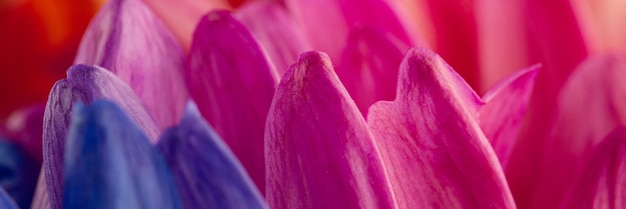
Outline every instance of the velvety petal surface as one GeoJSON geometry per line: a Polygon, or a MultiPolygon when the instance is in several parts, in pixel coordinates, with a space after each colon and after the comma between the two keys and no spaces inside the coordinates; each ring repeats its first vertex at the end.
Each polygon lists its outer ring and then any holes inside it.
{"type": "Polygon", "coordinates": [[[3,188],[0,188],[0,208],[7,209],[19,209],[15,202],[11,198],[6,192],[3,188]]]}
{"type": "Polygon", "coordinates": [[[222,208],[226,209],[233,208],[267,208],[262,196],[240,163],[227,146],[201,116],[197,107],[194,103],[188,103],[185,113],[179,125],[167,130],[160,141],[158,147],[163,154],[172,171],[184,208],[193,208],[198,209],[207,208],[222,208]]]}
{"type": "Polygon", "coordinates": [[[391,34],[373,27],[365,25],[352,30],[347,42],[347,45],[342,55],[342,65],[337,68],[337,74],[359,109],[364,116],[366,116],[368,108],[377,101],[384,100],[390,101],[394,99],[397,80],[398,69],[404,53],[410,48],[391,34]]]}
{"type": "Polygon", "coordinates": [[[480,126],[497,155],[502,166],[506,167],[510,153],[513,148],[522,124],[533,89],[535,83],[535,79],[541,66],[537,65],[532,67],[522,70],[506,78],[498,83],[487,92],[482,98],[485,104],[480,110],[479,115],[480,126]]]}
{"type": "Polygon", "coordinates": [[[102,66],[117,75],[122,81],[126,82],[141,99],[148,112],[152,114],[157,124],[161,130],[173,126],[181,116],[188,96],[183,77],[184,61],[184,52],[169,31],[150,9],[140,0],[112,0],[107,2],[90,24],[84,36],[74,63],[102,66]]]}
{"type": "Polygon", "coordinates": [[[580,171],[575,182],[570,186],[566,197],[562,203],[560,208],[565,208],[569,209],[578,208],[626,208],[626,191],[623,189],[626,188],[626,127],[621,126],[615,129],[595,147],[587,162],[580,171]]]}
{"type": "Polygon", "coordinates": [[[399,208],[515,208],[515,204],[496,156],[481,130],[471,110],[472,106],[464,95],[469,87],[454,85],[457,75],[439,56],[423,48],[409,50],[401,65],[398,83],[398,95],[393,102],[380,101],[371,107],[368,117],[368,123],[388,174],[399,208]]]}
{"type": "MultiPolygon", "coordinates": [[[[6,140],[0,137],[0,186],[1,186],[0,190],[6,190],[6,192],[13,201],[21,208],[29,208],[35,190],[40,168],[39,162],[34,159],[26,152],[16,144],[6,140]]],[[[1,207],[4,201],[0,200],[0,205],[1,207]]]]}
{"type": "MultiPolygon", "coordinates": [[[[303,26],[307,39],[311,42],[313,49],[323,51],[328,53],[332,60],[339,62],[341,53],[346,45],[350,32],[356,25],[370,25],[395,36],[406,45],[412,45],[418,42],[409,37],[401,22],[388,3],[384,0],[319,0],[315,1],[303,0],[285,0],[284,2],[289,11],[293,14],[298,23],[303,26]]],[[[342,63],[335,63],[341,65],[342,63]]]]}
{"type": "Polygon", "coordinates": [[[267,177],[266,198],[271,208],[393,208],[395,204],[389,188],[389,184],[374,141],[361,114],[334,72],[329,57],[321,52],[305,52],[284,76],[276,92],[267,120],[265,136],[266,172],[267,177]]]}
{"type": "Polygon", "coordinates": [[[264,171],[263,137],[265,121],[277,82],[277,75],[268,63],[266,57],[248,30],[226,11],[215,11],[210,13],[201,20],[196,30],[192,47],[188,59],[188,70],[186,74],[187,83],[192,97],[197,103],[201,113],[229,146],[248,172],[258,188],[264,188],[265,179],[264,171]]]}
{"type": "Polygon", "coordinates": [[[541,162],[537,162],[535,169],[536,175],[532,182],[527,182],[532,189],[532,208],[554,208],[559,206],[569,186],[574,183],[574,175],[584,163],[585,156],[609,133],[617,127],[626,124],[626,84],[623,80],[626,76],[626,64],[615,55],[602,55],[589,58],[576,69],[564,86],[558,98],[558,103],[556,115],[550,123],[548,128],[549,132],[542,138],[543,147],[537,147],[541,162]]]}
{"type": "Polygon", "coordinates": [[[43,152],[44,156],[43,161],[43,169],[45,172],[46,182],[50,199],[51,208],[56,209],[61,208],[63,163],[63,155],[65,147],[65,140],[67,136],[71,117],[71,110],[75,102],[79,102],[88,104],[97,99],[104,98],[111,100],[117,103],[134,121],[145,132],[149,139],[155,142],[160,133],[158,128],[148,113],[144,110],[140,100],[124,82],[107,70],[96,66],[79,65],[75,65],[68,70],[66,79],[57,82],[50,93],[44,116],[43,152]]]}
{"type": "Polygon", "coordinates": [[[70,209],[78,208],[105,209],[138,208],[173,209],[181,208],[180,202],[169,167],[162,156],[150,142],[139,126],[114,103],[106,100],[99,100],[86,107],[80,105],[74,108],[69,134],[67,139],[64,163],[64,183],[63,208],[70,209]]]}
{"type": "Polygon", "coordinates": [[[284,7],[277,2],[257,1],[251,1],[236,10],[234,14],[237,19],[247,27],[256,39],[263,50],[267,53],[268,57],[273,63],[278,74],[282,76],[289,66],[296,62],[298,55],[303,52],[311,50],[312,48],[306,39],[300,26],[296,25],[292,15],[288,13],[284,7]]]}

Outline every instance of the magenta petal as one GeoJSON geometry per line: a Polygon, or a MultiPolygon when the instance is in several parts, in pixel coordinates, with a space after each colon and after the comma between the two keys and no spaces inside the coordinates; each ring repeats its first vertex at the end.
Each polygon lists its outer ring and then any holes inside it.
{"type": "Polygon", "coordinates": [[[44,104],[38,104],[36,105],[28,106],[17,110],[11,113],[6,122],[6,127],[7,137],[27,152],[30,157],[40,163],[42,160],[42,131],[45,106],[44,104]]]}
{"type": "Polygon", "coordinates": [[[104,98],[114,101],[122,108],[147,135],[154,143],[158,138],[159,130],[150,115],[144,110],[140,100],[125,83],[107,70],[102,68],[83,65],[75,65],[68,70],[66,79],[57,82],[50,93],[44,116],[43,135],[43,169],[45,172],[46,183],[48,187],[48,193],[52,209],[57,209],[61,208],[62,193],[63,161],[63,157],[65,142],[71,117],[71,111],[73,106],[76,102],[89,103],[97,99],[104,98]]]}
{"type": "Polygon", "coordinates": [[[614,130],[599,144],[595,148],[588,161],[578,174],[577,179],[574,184],[569,187],[567,195],[560,207],[565,209],[584,208],[626,208],[626,178],[626,127],[619,127],[614,130]]]}
{"type": "Polygon", "coordinates": [[[352,31],[348,40],[346,48],[343,52],[341,66],[337,68],[337,74],[354,100],[361,113],[365,116],[369,107],[377,101],[383,100],[392,101],[395,97],[398,69],[404,54],[409,47],[398,40],[393,35],[369,26],[362,26],[352,31]]]}
{"type": "Polygon", "coordinates": [[[269,66],[265,56],[247,29],[226,11],[215,11],[210,13],[201,20],[196,30],[188,61],[187,83],[192,97],[197,103],[202,114],[229,146],[248,172],[258,188],[264,188],[265,179],[264,164],[263,137],[265,121],[278,78],[276,74],[269,66]]]}
{"type": "Polygon", "coordinates": [[[283,6],[276,2],[252,1],[239,8],[234,14],[237,19],[241,21],[250,31],[258,41],[258,42],[273,63],[279,75],[283,75],[290,65],[296,62],[298,54],[312,49],[310,45],[305,39],[301,28],[297,25],[290,14],[285,10],[283,6]]]}
{"type": "Polygon", "coordinates": [[[276,92],[268,117],[265,135],[266,165],[267,178],[266,197],[271,208],[391,208],[395,205],[388,187],[388,181],[371,135],[363,118],[333,71],[332,65],[327,55],[319,52],[308,52],[301,55],[298,61],[284,76],[276,92]]]}
{"type": "Polygon", "coordinates": [[[479,116],[480,126],[489,141],[494,149],[503,167],[506,167],[508,159],[519,133],[534,86],[537,73],[540,66],[537,65],[521,71],[510,76],[499,82],[487,92],[483,98],[485,105],[481,108],[479,116]]]}
{"type": "Polygon", "coordinates": [[[101,10],[91,23],[84,36],[75,61],[76,64],[98,65],[110,70],[130,86],[141,99],[146,108],[153,116],[158,126],[162,130],[174,125],[182,115],[188,96],[182,73],[184,66],[184,53],[182,49],[168,30],[152,11],[140,0],[110,0],[101,10]]]}
{"type": "Polygon", "coordinates": [[[514,208],[515,204],[496,156],[479,127],[467,104],[464,89],[454,85],[456,76],[439,56],[425,49],[411,49],[407,54],[400,68],[397,99],[392,102],[378,102],[370,108],[368,123],[380,152],[399,206],[405,208],[437,208],[514,208]]]}

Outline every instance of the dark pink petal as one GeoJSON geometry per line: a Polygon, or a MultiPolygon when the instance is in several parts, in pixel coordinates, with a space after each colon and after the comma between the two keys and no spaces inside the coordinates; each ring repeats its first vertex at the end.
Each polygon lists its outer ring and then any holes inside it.
{"type": "Polygon", "coordinates": [[[184,52],[169,31],[150,9],[140,0],[110,0],[101,10],[91,23],[84,36],[75,61],[76,64],[98,65],[110,70],[131,87],[139,97],[148,110],[153,116],[158,126],[162,130],[175,124],[182,115],[188,95],[184,82],[184,78],[182,74],[184,66],[184,52]]]}
{"type": "Polygon", "coordinates": [[[499,82],[487,92],[483,98],[485,105],[480,109],[479,116],[480,126],[497,155],[502,166],[506,167],[510,153],[514,145],[521,127],[535,82],[536,76],[540,67],[541,66],[537,65],[521,71],[510,76],[499,82]]]}
{"type": "Polygon", "coordinates": [[[380,152],[396,199],[400,208],[515,208],[514,202],[495,154],[479,127],[471,111],[472,103],[465,95],[469,88],[455,85],[457,76],[438,55],[423,48],[409,50],[399,70],[398,93],[395,101],[391,102],[382,101],[375,104],[370,108],[368,123],[380,152]]]}
{"type": "Polygon", "coordinates": [[[45,105],[41,104],[29,106],[14,111],[7,119],[6,126],[7,137],[19,146],[33,159],[40,163],[42,160],[42,131],[45,105]]]}
{"type": "Polygon", "coordinates": [[[415,41],[410,38],[396,15],[386,1],[382,0],[318,0],[314,1],[306,0],[285,0],[285,5],[305,31],[307,37],[315,50],[327,52],[332,59],[336,61],[340,61],[340,55],[346,45],[351,29],[360,24],[366,25],[370,25],[392,34],[405,44],[410,45],[415,44],[415,41]]]}
{"type": "Polygon", "coordinates": [[[269,58],[273,63],[278,73],[282,76],[289,66],[296,62],[297,57],[300,53],[311,50],[311,46],[305,38],[301,28],[297,25],[290,14],[278,2],[252,1],[239,8],[234,14],[237,19],[243,23],[250,31],[257,40],[261,47],[267,54],[269,58]]]}
{"type": "Polygon", "coordinates": [[[117,103],[134,121],[146,134],[153,143],[158,139],[159,130],[151,117],[144,109],[139,99],[125,83],[113,74],[107,70],[102,68],[83,65],[75,65],[68,70],[66,79],[57,82],[50,93],[44,116],[43,132],[43,169],[45,173],[46,182],[50,199],[51,209],[57,209],[61,208],[63,167],[63,157],[65,142],[68,132],[71,116],[71,112],[73,105],[77,102],[81,102],[87,104],[97,99],[103,98],[111,100],[117,103]]]}
{"type": "Polygon", "coordinates": [[[582,208],[586,209],[593,208],[626,208],[626,127],[621,126],[615,129],[595,147],[587,162],[580,171],[574,184],[570,186],[566,197],[561,204],[561,208],[567,209],[582,208]]]}
{"type": "Polygon", "coordinates": [[[268,117],[265,135],[266,165],[267,178],[266,197],[271,208],[394,208],[395,204],[389,188],[388,181],[372,137],[362,116],[333,71],[332,65],[327,55],[319,52],[308,52],[301,55],[298,61],[284,76],[276,92],[268,117]]]}
{"type": "Polygon", "coordinates": [[[342,65],[337,68],[337,74],[354,100],[362,114],[365,116],[369,107],[377,101],[383,100],[392,101],[395,97],[396,83],[399,66],[404,54],[409,48],[390,33],[365,25],[352,30],[342,55],[342,65]]]}
{"type": "Polygon", "coordinates": [[[544,144],[535,148],[538,153],[525,155],[537,155],[541,161],[536,163],[535,170],[536,174],[532,182],[527,182],[532,189],[530,203],[532,208],[556,208],[561,202],[568,187],[574,183],[574,174],[584,162],[584,156],[610,132],[618,126],[626,124],[626,81],[626,65],[618,57],[610,55],[608,56],[598,56],[590,58],[578,67],[565,84],[559,96],[554,119],[549,121],[546,135],[539,139],[544,144]]]}
{"type": "Polygon", "coordinates": [[[201,20],[196,30],[188,61],[187,82],[191,95],[196,102],[202,114],[229,146],[241,162],[259,189],[265,187],[263,137],[265,121],[278,79],[276,73],[269,66],[265,56],[248,30],[226,11],[215,11],[210,13],[201,20]]]}

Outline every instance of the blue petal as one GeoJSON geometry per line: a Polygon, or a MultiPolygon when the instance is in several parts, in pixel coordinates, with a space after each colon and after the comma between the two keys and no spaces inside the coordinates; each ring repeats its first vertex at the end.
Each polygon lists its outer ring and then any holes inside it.
{"type": "MultiPolygon", "coordinates": [[[[0,186],[5,189],[8,194],[18,203],[21,208],[30,208],[30,203],[33,196],[39,174],[40,164],[30,157],[21,149],[16,145],[7,141],[0,140],[0,186]]],[[[4,203],[0,203],[1,207],[4,203]]]]}
{"type": "Polygon", "coordinates": [[[175,181],[181,194],[181,199],[185,208],[197,209],[204,208],[267,208],[260,194],[239,162],[225,144],[200,115],[195,104],[189,103],[179,125],[166,131],[158,145],[165,157],[172,170],[175,181]]]}
{"type": "Polygon", "coordinates": [[[73,114],[70,130],[66,143],[64,161],[64,177],[65,183],[63,201],[63,208],[69,209],[80,208],[100,209],[131,208],[140,208],[161,209],[180,208],[180,203],[169,168],[160,154],[149,142],[147,137],[138,127],[120,108],[110,101],[98,100],[85,107],[78,105],[73,114]]]}
{"type": "Polygon", "coordinates": [[[17,205],[15,203],[11,198],[6,192],[3,188],[0,188],[0,208],[5,209],[18,209],[17,205]]]}

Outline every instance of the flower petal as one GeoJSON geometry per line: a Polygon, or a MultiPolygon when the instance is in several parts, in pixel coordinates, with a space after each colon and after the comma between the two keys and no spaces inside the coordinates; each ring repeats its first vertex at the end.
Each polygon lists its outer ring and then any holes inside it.
{"type": "Polygon", "coordinates": [[[267,180],[266,195],[269,205],[274,208],[394,208],[393,198],[388,188],[388,181],[371,135],[362,116],[334,73],[328,56],[319,52],[308,52],[301,55],[298,61],[284,76],[277,90],[268,116],[265,135],[266,164],[267,180]]]}
{"type": "Polygon", "coordinates": [[[178,195],[169,169],[165,161],[158,151],[152,146],[139,126],[133,123],[131,119],[124,113],[122,109],[112,102],[104,100],[99,100],[86,107],[78,106],[74,108],[70,130],[68,135],[64,160],[64,186],[63,207],[67,209],[80,208],[106,209],[123,208],[153,208],[157,209],[181,208],[178,195]]]}
{"type": "Polygon", "coordinates": [[[239,162],[226,145],[201,116],[195,104],[189,103],[180,124],[166,131],[159,143],[159,147],[171,169],[179,190],[184,208],[194,208],[198,209],[205,208],[267,208],[261,195],[239,162]]]}
{"type": "Polygon", "coordinates": [[[261,47],[267,54],[269,58],[274,64],[279,75],[283,75],[290,65],[296,62],[297,55],[301,53],[313,49],[305,39],[301,28],[296,24],[291,15],[287,13],[283,6],[276,2],[253,1],[244,5],[234,13],[235,17],[243,23],[250,31],[258,41],[261,47]]]}
{"type": "Polygon", "coordinates": [[[6,192],[3,188],[0,188],[0,208],[7,209],[19,209],[16,204],[6,192]]]}
{"type": "Polygon", "coordinates": [[[49,209],[51,208],[50,199],[48,194],[48,190],[45,177],[45,167],[42,167],[37,181],[37,184],[34,195],[32,200],[30,209],[49,209]]]}
{"type": "Polygon", "coordinates": [[[264,187],[265,180],[264,173],[263,134],[266,116],[273,96],[278,77],[268,63],[265,56],[247,29],[226,11],[215,11],[210,13],[200,21],[194,37],[194,42],[191,49],[188,61],[187,82],[192,97],[197,103],[202,114],[229,146],[244,166],[259,189],[264,187]]]}
{"type": "Polygon", "coordinates": [[[534,85],[536,76],[540,65],[536,65],[516,73],[502,80],[489,90],[483,97],[485,104],[480,110],[479,115],[480,126],[494,149],[500,161],[501,165],[506,166],[508,162],[508,158],[518,136],[527,108],[534,85]]]}
{"type": "Polygon", "coordinates": [[[397,99],[392,102],[378,102],[370,108],[368,123],[387,170],[394,194],[401,208],[416,208],[425,207],[425,203],[431,208],[515,208],[514,203],[496,156],[478,125],[468,106],[463,88],[455,85],[456,75],[439,56],[423,48],[409,50],[400,68],[397,99]]]}
{"type": "Polygon", "coordinates": [[[173,126],[181,116],[188,96],[183,77],[184,61],[184,52],[167,29],[162,23],[141,0],[110,0],[101,10],[91,23],[84,36],[75,61],[76,64],[98,65],[110,70],[130,86],[141,99],[146,108],[153,116],[157,124],[161,130],[173,126]]]}
{"type": "Polygon", "coordinates": [[[35,160],[40,164],[42,160],[42,134],[43,120],[45,108],[45,105],[41,104],[27,106],[17,110],[10,114],[6,121],[7,137],[23,149],[29,157],[35,160]]]}
{"type": "Polygon", "coordinates": [[[44,156],[43,161],[43,170],[45,171],[46,183],[48,187],[48,194],[50,198],[51,208],[56,209],[61,208],[62,187],[61,180],[63,172],[62,168],[64,148],[70,121],[72,107],[75,102],[90,103],[95,100],[100,98],[104,98],[112,100],[122,107],[131,117],[145,132],[150,139],[155,142],[159,134],[159,130],[150,116],[144,109],[139,99],[127,85],[108,70],[98,67],[82,65],[75,65],[68,70],[66,79],[57,82],[50,93],[44,116],[43,152],[44,156]]]}
{"type": "Polygon", "coordinates": [[[626,186],[626,127],[621,126],[615,129],[599,144],[595,148],[588,161],[579,172],[577,179],[568,189],[568,194],[562,203],[560,208],[626,208],[626,202],[624,202],[626,195],[624,189],[626,186]]]}
{"type": "Polygon", "coordinates": [[[365,116],[369,107],[377,101],[383,100],[392,101],[395,97],[398,69],[404,53],[409,47],[398,40],[391,34],[366,25],[351,31],[346,47],[343,52],[342,57],[341,66],[337,68],[337,74],[355,102],[360,111],[365,116]]]}
{"type": "MultiPolygon", "coordinates": [[[[32,158],[16,144],[3,139],[0,136],[0,185],[21,208],[29,208],[35,190],[40,167],[39,162],[32,158]]],[[[2,206],[2,202],[4,201],[0,200],[0,206],[2,206]]]]}

